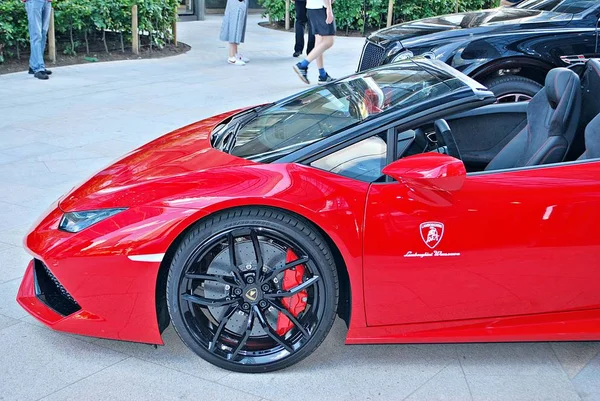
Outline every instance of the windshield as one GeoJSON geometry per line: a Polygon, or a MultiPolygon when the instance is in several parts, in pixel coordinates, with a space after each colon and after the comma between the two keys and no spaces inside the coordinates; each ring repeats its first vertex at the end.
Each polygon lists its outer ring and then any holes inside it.
{"type": "Polygon", "coordinates": [[[263,162],[268,162],[284,156],[302,147],[330,136],[365,120],[396,107],[407,106],[446,94],[456,89],[468,87],[463,81],[443,70],[428,71],[410,60],[361,74],[355,75],[303,93],[295,97],[262,110],[250,121],[238,128],[232,146],[225,150],[236,156],[263,162]]]}
{"type": "Polygon", "coordinates": [[[595,0],[527,0],[516,6],[517,8],[530,9],[563,13],[575,14],[583,12],[599,3],[595,0]]]}

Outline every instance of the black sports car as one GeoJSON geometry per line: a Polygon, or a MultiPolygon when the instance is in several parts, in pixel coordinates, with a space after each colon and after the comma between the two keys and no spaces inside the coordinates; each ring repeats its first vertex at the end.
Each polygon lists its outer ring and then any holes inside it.
{"type": "Polygon", "coordinates": [[[499,102],[507,102],[529,100],[543,85],[546,74],[554,67],[572,67],[582,65],[587,59],[599,56],[598,29],[600,13],[600,0],[527,0],[514,7],[504,7],[488,10],[447,15],[400,24],[374,32],[367,38],[359,64],[358,71],[420,55],[429,58],[441,60],[485,85],[497,96],[499,102]]]}

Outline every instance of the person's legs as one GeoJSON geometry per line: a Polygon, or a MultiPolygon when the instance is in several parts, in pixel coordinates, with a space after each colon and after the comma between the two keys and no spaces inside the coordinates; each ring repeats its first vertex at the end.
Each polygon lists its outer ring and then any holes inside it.
{"type": "MultiPolygon", "coordinates": [[[[294,54],[302,53],[304,49],[304,28],[307,23],[306,8],[306,1],[295,1],[295,18],[296,16],[295,25],[295,39],[294,54]]],[[[309,33],[310,31],[310,25],[309,28],[309,33]]]]}
{"type": "Polygon", "coordinates": [[[235,58],[236,55],[238,51],[238,44],[236,43],[229,43],[229,58],[235,58]]]}
{"type": "Polygon", "coordinates": [[[243,59],[242,61],[242,56],[238,54],[238,43],[235,43],[229,42],[228,48],[229,54],[228,63],[235,65],[242,66],[246,64],[246,63],[243,59]]]}
{"type": "Polygon", "coordinates": [[[43,9],[46,1],[36,0],[30,0],[25,3],[25,5],[28,17],[28,23],[30,39],[30,45],[31,51],[29,64],[34,73],[45,70],[43,56],[42,37],[43,19],[42,21],[43,9]]]}
{"type": "Polygon", "coordinates": [[[314,49],[308,55],[306,59],[309,63],[316,60],[320,69],[323,65],[323,60],[322,56],[324,52],[333,46],[334,38],[333,36],[329,36],[315,35],[316,41],[314,49]]]}
{"type": "Polygon", "coordinates": [[[315,45],[315,36],[312,28],[310,22],[307,23],[308,29],[308,40],[306,53],[307,55],[314,49],[315,45]]]}
{"type": "MultiPolygon", "coordinates": [[[[51,7],[51,2],[46,1],[42,10],[42,56],[45,52],[47,41],[47,36],[49,28],[50,23],[52,6],[51,7]]],[[[43,62],[43,57],[42,60],[43,62]]]]}
{"type": "Polygon", "coordinates": [[[327,24],[326,21],[327,16],[325,8],[321,9],[312,9],[308,10],[308,16],[309,22],[312,27],[315,34],[315,46],[305,59],[295,65],[294,70],[303,82],[309,83],[307,71],[310,63],[316,60],[319,71],[319,83],[327,82],[331,80],[323,66],[323,53],[333,46],[335,31],[335,23],[327,24]]]}

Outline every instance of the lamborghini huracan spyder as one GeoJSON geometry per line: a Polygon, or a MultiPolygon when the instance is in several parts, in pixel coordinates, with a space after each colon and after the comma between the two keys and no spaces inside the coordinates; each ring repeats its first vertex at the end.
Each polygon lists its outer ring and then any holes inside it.
{"type": "Polygon", "coordinates": [[[34,258],[26,269],[17,300],[32,315],[57,331],[162,345],[161,334],[171,323],[185,344],[204,359],[223,368],[244,372],[265,372],[287,367],[310,355],[326,337],[337,314],[348,322],[348,344],[371,343],[581,340],[600,340],[600,271],[598,267],[600,199],[600,62],[590,60],[582,77],[563,67],[549,72],[545,87],[528,103],[497,104],[492,92],[441,61],[415,58],[343,78],[277,102],[215,116],[169,133],[127,155],[57,201],[26,237],[25,246],[34,258]]]}

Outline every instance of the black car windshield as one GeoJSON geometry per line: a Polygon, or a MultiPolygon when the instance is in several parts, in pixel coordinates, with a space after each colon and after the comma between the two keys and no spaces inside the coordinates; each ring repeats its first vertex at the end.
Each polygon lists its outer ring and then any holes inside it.
{"type": "Polygon", "coordinates": [[[446,69],[426,69],[418,64],[409,60],[342,79],[325,86],[314,88],[258,112],[256,116],[236,131],[234,140],[226,151],[236,156],[262,162],[268,162],[284,156],[302,147],[330,136],[340,131],[393,108],[410,106],[469,86],[446,69]]]}
{"type": "Polygon", "coordinates": [[[525,9],[530,9],[562,13],[577,14],[585,11],[598,4],[597,0],[526,0],[515,7],[525,9]]]}

